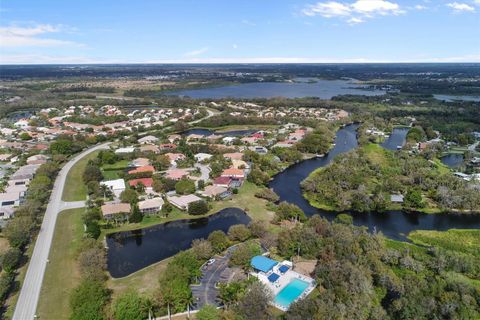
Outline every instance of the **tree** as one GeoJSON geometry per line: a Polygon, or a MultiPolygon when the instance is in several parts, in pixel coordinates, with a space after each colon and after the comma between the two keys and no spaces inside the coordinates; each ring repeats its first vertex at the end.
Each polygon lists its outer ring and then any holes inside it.
{"type": "Polygon", "coordinates": [[[101,281],[83,280],[73,291],[70,297],[70,304],[72,312],[70,319],[73,320],[101,320],[105,319],[103,309],[109,298],[110,294],[101,281]]]}
{"type": "Polygon", "coordinates": [[[260,282],[257,281],[250,284],[247,289],[244,295],[240,299],[235,307],[235,311],[244,319],[270,319],[269,303],[272,299],[270,291],[260,282]]]}
{"type": "Polygon", "coordinates": [[[275,211],[277,221],[279,221],[289,219],[296,221],[305,221],[306,217],[303,211],[297,205],[288,203],[284,201],[283,200],[277,207],[275,211]]]}
{"type": "Polygon", "coordinates": [[[212,305],[206,304],[196,313],[196,319],[199,320],[219,320],[221,319],[220,312],[216,307],[212,305]]]}
{"type": "Polygon", "coordinates": [[[113,314],[115,319],[128,320],[143,320],[148,318],[149,310],[151,309],[152,305],[151,301],[147,298],[140,296],[135,290],[130,290],[120,295],[114,302],[113,307],[113,314]]]}
{"type": "Polygon", "coordinates": [[[411,188],[409,188],[405,196],[404,201],[404,206],[407,208],[423,208],[424,204],[421,191],[417,189],[411,188]]]}
{"type": "Polygon", "coordinates": [[[353,218],[351,215],[342,213],[342,214],[337,215],[334,220],[334,222],[343,224],[348,225],[352,225],[353,223],[353,218]]]}
{"type": "Polygon", "coordinates": [[[102,180],[103,179],[103,175],[99,167],[96,165],[90,162],[85,168],[84,172],[83,173],[83,180],[85,184],[87,184],[92,181],[96,181],[98,182],[102,180]]]}
{"type": "Polygon", "coordinates": [[[262,189],[256,193],[255,192],[255,197],[265,199],[271,202],[276,202],[279,200],[279,196],[271,189],[263,188],[265,189],[262,189]]]}
{"type": "Polygon", "coordinates": [[[135,204],[132,208],[132,211],[129,217],[129,222],[132,223],[140,223],[143,219],[143,215],[140,211],[138,207],[139,206],[135,204]]]}
{"type": "Polygon", "coordinates": [[[160,155],[156,157],[154,162],[153,163],[154,166],[157,171],[161,171],[165,170],[169,168],[171,164],[169,157],[165,155],[160,155]]]}
{"type": "Polygon", "coordinates": [[[212,246],[210,242],[204,239],[194,239],[192,242],[192,250],[196,257],[200,260],[205,260],[210,258],[213,254],[213,250],[212,246]]]}
{"type": "Polygon", "coordinates": [[[88,238],[83,240],[82,244],[82,248],[81,252],[78,257],[79,268],[82,275],[84,279],[95,281],[103,281],[105,278],[105,271],[107,263],[105,251],[103,247],[93,239],[88,238]]]}
{"type": "Polygon", "coordinates": [[[203,200],[198,200],[200,201],[196,201],[189,204],[188,209],[188,213],[192,215],[199,215],[206,214],[208,211],[209,210],[207,202],[203,200]]]}
{"type": "Polygon", "coordinates": [[[50,145],[50,153],[54,155],[58,154],[62,154],[67,155],[73,154],[73,142],[69,140],[58,139],[50,145]]]}
{"type": "Polygon", "coordinates": [[[194,181],[191,180],[186,178],[184,178],[180,180],[175,184],[175,189],[177,194],[183,195],[187,194],[191,194],[195,192],[195,185],[194,181]]]}
{"type": "Polygon", "coordinates": [[[248,227],[252,235],[256,237],[263,237],[267,231],[267,229],[264,221],[257,220],[253,220],[249,223],[248,227]]]}
{"type": "Polygon", "coordinates": [[[217,230],[209,234],[208,240],[211,244],[215,252],[220,253],[224,251],[228,246],[229,245],[229,241],[226,235],[223,231],[219,230],[217,230]]]}
{"type": "Polygon", "coordinates": [[[33,217],[29,216],[17,216],[9,222],[3,231],[4,236],[8,239],[11,246],[18,248],[22,248],[30,241],[31,231],[34,225],[33,217]]]}
{"type": "Polygon", "coordinates": [[[199,181],[198,179],[197,186],[199,190],[204,190],[205,186],[205,181],[201,179],[199,181]]]}
{"type": "Polygon", "coordinates": [[[236,224],[238,225],[233,225],[229,228],[228,232],[228,236],[231,241],[238,241],[243,242],[248,239],[251,235],[250,231],[245,225],[241,224],[236,224]]]}
{"type": "Polygon", "coordinates": [[[16,268],[22,256],[22,252],[17,248],[12,248],[5,252],[1,258],[1,264],[2,268],[5,272],[9,273],[13,272],[16,268]]]}
{"type": "Polygon", "coordinates": [[[259,255],[263,252],[260,247],[257,243],[251,242],[242,243],[235,247],[230,260],[230,264],[234,266],[238,266],[247,271],[250,267],[251,259],[255,256],[259,255]]]}
{"type": "Polygon", "coordinates": [[[138,201],[138,196],[135,190],[131,189],[125,189],[120,195],[120,200],[124,203],[128,203],[132,205],[135,205],[138,201]]]}
{"type": "Polygon", "coordinates": [[[258,169],[253,168],[247,178],[248,181],[260,186],[266,185],[270,179],[269,175],[266,173],[258,169]]]}
{"type": "Polygon", "coordinates": [[[20,139],[24,141],[27,141],[32,139],[32,137],[26,132],[22,132],[20,135],[20,139]]]}

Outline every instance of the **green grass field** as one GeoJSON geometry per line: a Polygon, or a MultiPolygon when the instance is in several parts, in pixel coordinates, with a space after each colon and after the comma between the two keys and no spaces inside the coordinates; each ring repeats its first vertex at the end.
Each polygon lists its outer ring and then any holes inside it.
{"type": "Polygon", "coordinates": [[[58,217],[51,249],[49,256],[49,262],[46,269],[37,310],[40,319],[68,319],[70,314],[69,299],[71,290],[79,283],[80,276],[76,261],[77,251],[83,236],[83,227],[81,217],[84,209],[74,209],[61,212],[58,217]]]}
{"type": "Polygon", "coordinates": [[[432,231],[418,230],[410,233],[408,237],[413,243],[425,246],[434,246],[441,247],[445,249],[472,255],[480,258],[480,230],[467,230],[451,229],[443,232],[439,231],[432,231]]]}
{"type": "Polygon", "coordinates": [[[96,151],[89,154],[77,162],[72,168],[69,172],[66,179],[66,183],[64,188],[62,196],[62,200],[67,201],[76,201],[85,200],[87,195],[86,191],[86,187],[83,182],[82,177],[85,168],[89,160],[93,159],[97,156],[99,151],[96,151]]]}

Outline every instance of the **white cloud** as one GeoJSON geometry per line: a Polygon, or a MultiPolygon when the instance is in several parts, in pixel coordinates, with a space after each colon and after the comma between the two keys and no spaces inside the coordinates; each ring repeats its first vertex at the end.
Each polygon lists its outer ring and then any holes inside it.
{"type": "Polygon", "coordinates": [[[245,19],[244,19],[240,22],[243,24],[250,26],[256,26],[256,23],[253,22],[249,20],[245,19]]]}
{"type": "Polygon", "coordinates": [[[465,3],[453,2],[454,3],[450,3],[446,4],[446,6],[452,8],[455,13],[468,12],[475,12],[475,8],[465,3]]]}
{"type": "Polygon", "coordinates": [[[419,10],[425,10],[429,8],[423,5],[416,5],[415,4],[414,9],[419,10]]]}
{"type": "Polygon", "coordinates": [[[376,16],[397,15],[405,13],[405,10],[402,10],[399,4],[393,2],[382,0],[358,0],[351,3],[336,2],[338,1],[319,2],[315,4],[306,6],[302,11],[303,14],[307,16],[316,16],[318,15],[327,18],[337,17],[347,19],[346,21],[350,24],[354,24],[364,22],[366,18],[372,18],[376,16]]]}
{"type": "Polygon", "coordinates": [[[51,46],[56,46],[73,45],[80,46],[80,44],[70,41],[41,37],[41,35],[52,33],[58,33],[63,31],[62,26],[53,26],[49,24],[38,24],[24,27],[13,25],[0,27],[0,43],[2,47],[28,47],[51,46]]]}
{"type": "Polygon", "coordinates": [[[197,56],[207,52],[210,49],[207,47],[203,47],[203,48],[196,50],[191,51],[184,54],[184,56],[197,56]]]}
{"type": "Polygon", "coordinates": [[[232,47],[233,49],[237,49],[238,47],[238,45],[237,44],[233,44],[232,47]]]}

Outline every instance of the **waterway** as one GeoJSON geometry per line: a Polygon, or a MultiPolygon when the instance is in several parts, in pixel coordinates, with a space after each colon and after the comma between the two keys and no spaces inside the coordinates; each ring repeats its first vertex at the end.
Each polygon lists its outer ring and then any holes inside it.
{"type": "Polygon", "coordinates": [[[400,147],[404,146],[406,141],[406,137],[410,128],[406,127],[401,127],[403,128],[394,128],[390,136],[381,144],[383,148],[390,150],[397,150],[399,146],[400,147]]]}

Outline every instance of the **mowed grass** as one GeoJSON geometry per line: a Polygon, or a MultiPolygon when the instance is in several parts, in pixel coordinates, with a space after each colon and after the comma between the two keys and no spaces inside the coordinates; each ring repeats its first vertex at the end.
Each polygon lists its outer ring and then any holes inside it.
{"type": "Polygon", "coordinates": [[[49,256],[49,262],[46,269],[37,309],[37,313],[41,319],[68,319],[70,314],[69,299],[71,292],[79,282],[81,277],[78,268],[76,259],[78,248],[83,237],[83,226],[81,218],[84,209],[72,209],[60,213],[57,220],[52,244],[49,256]]]}
{"type": "Polygon", "coordinates": [[[85,168],[89,160],[96,158],[99,152],[100,151],[96,151],[89,154],[77,162],[70,170],[67,175],[66,181],[62,196],[62,200],[67,201],[80,201],[86,199],[87,192],[85,184],[83,182],[82,176],[85,168]]]}
{"type": "Polygon", "coordinates": [[[410,233],[408,237],[413,243],[426,246],[433,246],[440,247],[445,249],[472,255],[480,258],[480,230],[469,229],[468,230],[451,229],[447,231],[432,231],[418,230],[410,233]]]}

